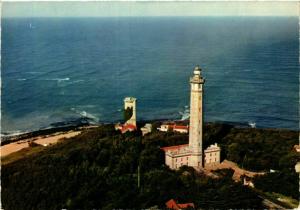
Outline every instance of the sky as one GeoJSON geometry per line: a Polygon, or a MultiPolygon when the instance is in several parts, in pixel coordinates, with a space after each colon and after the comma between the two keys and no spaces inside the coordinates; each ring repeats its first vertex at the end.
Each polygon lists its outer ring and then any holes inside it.
{"type": "Polygon", "coordinates": [[[298,16],[299,10],[299,3],[296,1],[291,2],[279,1],[275,2],[267,1],[228,2],[201,1],[203,2],[184,1],[178,2],[174,1],[165,2],[149,1],[140,2],[132,1],[118,1],[74,2],[62,1],[60,2],[6,2],[2,3],[2,17],[91,17],[132,16],[298,16]]]}

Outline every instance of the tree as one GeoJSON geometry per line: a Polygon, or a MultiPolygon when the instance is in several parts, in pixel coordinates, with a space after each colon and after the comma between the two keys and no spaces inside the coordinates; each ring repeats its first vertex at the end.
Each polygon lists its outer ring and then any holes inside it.
{"type": "Polygon", "coordinates": [[[124,117],[125,123],[127,121],[132,117],[133,113],[133,108],[131,107],[126,107],[128,108],[124,109],[124,117]]]}
{"type": "Polygon", "coordinates": [[[240,144],[236,143],[231,143],[228,147],[228,152],[227,156],[229,160],[236,162],[240,162],[240,158],[241,158],[240,156],[241,148],[240,144]]]}

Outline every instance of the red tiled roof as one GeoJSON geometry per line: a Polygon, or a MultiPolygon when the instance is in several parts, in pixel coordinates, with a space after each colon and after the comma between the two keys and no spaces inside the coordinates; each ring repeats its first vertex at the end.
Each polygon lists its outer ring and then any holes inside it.
{"type": "Polygon", "coordinates": [[[164,124],[161,126],[166,126],[170,129],[188,129],[188,126],[183,125],[169,124],[164,124]]]}
{"type": "Polygon", "coordinates": [[[165,147],[160,148],[165,151],[172,150],[176,150],[183,147],[187,147],[188,145],[189,144],[185,144],[181,145],[178,145],[165,147]]]}
{"type": "Polygon", "coordinates": [[[184,209],[190,207],[195,208],[194,203],[186,203],[182,204],[176,204],[181,208],[179,209],[184,209]]]}
{"type": "Polygon", "coordinates": [[[174,125],[173,129],[188,129],[188,126],[180,125],[174,125]]]}
{"type": "Polygon", "coordinates": [[[121,132],[123,133],[127,131],[129,131],[136,130],[136,126],[131,124],[124,124],[126,125],[122,125],[121,132]]]}
{"type": "Polygon", "coordinates": [[[169,130],[170,129],[173,129],[174,125],[170,124],[162,124],[161,127],[163,126],[167,126],[169,130]]]}
{"type": "Polygon", "coordinates": [[[177,202],[173,199],[170,199],[170,200],[166,202],[166,206],[168,209],[172,209],[176,210],[185,209],[189,207],[195,208],[194,204],[192,203],[186,203],[182,204],[176,203],[177,202]]]}
{"type": "Polygon", "coordinates": [[[132,129],[136,129],[136,126],[132,124],[127,124],[122,127],[124,127],[132,129]]]}
{"type": "Polygon", "coordinates": [[[166,202],[166,207],[169,209],[174,209],[178,210],[181,208],[178,207],[176,202],[172,199],[166,202]]]}

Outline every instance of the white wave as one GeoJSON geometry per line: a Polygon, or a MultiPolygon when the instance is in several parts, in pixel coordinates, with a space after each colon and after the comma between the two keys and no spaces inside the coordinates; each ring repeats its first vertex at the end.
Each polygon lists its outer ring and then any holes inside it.
{"type": "Polygon", "coordinates": [[[20,78],[16,80],[20,81],[26,81],[28,79],[24,78],[20,78]]]}
{"type": "Polygon", "coordinates": [[[72,82],[72,84],[84,82],[86,80],[83,80],[79,79],[81,80],[76,80],[72,82]]]}
{"type": "Polygon", "coordinates": [[[18,131],[9,131],[6,133],[2,133],[1,132],[0,137],[11,137],[16,136],[27,133],[27,131],[22,131],[16,130],[18,131]]]}
{"type": "Polygon", "coordinates": [[[76,108],[73,107],[69,110],[76,112],[74,113],[81,115],[79,116],[85,117],[95,122],[98,122],[99,120],[99,118],[92,114],[85,111],[86,110],[81,111],[76,109],[76,108]]]}
{"type": "Polygon", "coordinates": [[[59,78],[45,79],[39,79],[37,80],[50,81],[55,81],[59,82],[64,81],[68,81],[71,79],[68,77],[64,78],[59,78]]]}
{"type": "Polygon", "coordinates": [[[191,114],[187,113],[183,115],[182,114],[181,120],[185,120],[189,119],[190,115],[191,114]]]}
{"type": "Polygon", "coordinates": [[[190,115],[190,113],[189,106],[185,106],[185,110],[183,112],[179,111],[180,116],[181,114],[181,119],[179,120],[185,120],[189,119],[190,115]]]}
{"type": "Polygon", "coordinates": [[[86,111],[82,111],[81,113],[80,111],[80,115],[85,116],[83,117],[87,117],[87,112],[86,111]]]}
{"type": "Polygon", "coordinates": [[[81,111],[79,114],[84,117],[91,119],[96,122],[100,121],[99,120],[99,118],[98,118],[94,115],[85,111],[81,111]]]}
{"type": "Polygon", "coordinates": [[[64,81],[69,81],[71,79],[67,77],[68,78],[60,78],[52,79],[57,81],[59,82],[64,81]]]}
{"type": "Polygon", "coordinates": [[[251,128],[255,128],[256,127],[256,123],[254,122],[248,122],[248,124],[251,128]]]}

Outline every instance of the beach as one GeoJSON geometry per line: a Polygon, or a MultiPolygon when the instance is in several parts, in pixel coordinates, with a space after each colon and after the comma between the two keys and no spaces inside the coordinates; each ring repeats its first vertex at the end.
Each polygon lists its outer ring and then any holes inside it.
{"type": "Polygon", "coordinates": [[[16,152],[25,148],[29,147],[29,142],[33,142],[44,146],[48,146],[52,144],[55,144],[60,140],[64,138],[70,138],[76,136],[82,132],[80,131],[69,131],[65,132],[60,132],[49,135],[45,135],[31,138],[24,139],[16,142],[11,143],[1,146],[1,158],[10,154],[16,152]]]}

